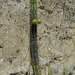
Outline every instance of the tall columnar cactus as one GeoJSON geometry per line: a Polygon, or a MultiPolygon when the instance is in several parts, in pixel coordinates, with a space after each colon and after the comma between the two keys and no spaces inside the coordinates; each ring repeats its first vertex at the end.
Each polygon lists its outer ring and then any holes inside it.
{"type": "Polygon", "coordinates": [[[40,75],[39,72],[39,63],[38,57],[38,53],[37,49],[38,51],[37,46],[37,20],[36,22],[37,18],[37,0],[30,0],[30,9],[31,7],[30,12],[30,50],[31,60],[33,71],[33,75],[40,75]]]}

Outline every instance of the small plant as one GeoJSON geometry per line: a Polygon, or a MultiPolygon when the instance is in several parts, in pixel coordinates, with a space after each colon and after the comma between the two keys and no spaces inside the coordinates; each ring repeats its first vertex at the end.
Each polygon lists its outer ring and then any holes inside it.
{"type": "Polygon", "coordinates": [[[44,71],[45,75],[46,75],[46,64],[44,67],[44,71]]]}
{"type": "Polygon", "coordinates": [[[16,52],[19,53],[20,51],[18,48],[16,52]]]}
{"type": "Polygon", "coordinates": [[[66,70],[63,62],[63,75],[66,75],[66,70]]]}
{"type": "Polygon", "coordinates": [[[66,72],[64,67],[63,74],[64,75],[66,75],[66,72]]]}
{"type": "Polygon", "coordinates": [[[75,70],[75,66],[74,65],[73,70],[75,70]]]}
{"type": "Polygon", "coordinates": [[[52,72],[50,64],[48,64],[48,75],[52,75],[52,72]]]}
{"type": "Polygon", "coordinates": [[[70,71],[68,75],[73,75],[72,72],[71,73],[70,71]]]}
{"type": "Polygon", "coordinates": [[[41,73],[41,66],[39,69],[39,75],[43,75],[41,73]]]}

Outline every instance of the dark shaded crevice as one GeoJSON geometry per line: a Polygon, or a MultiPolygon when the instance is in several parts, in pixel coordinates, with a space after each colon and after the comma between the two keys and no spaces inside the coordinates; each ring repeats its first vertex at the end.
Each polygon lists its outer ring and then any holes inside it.
{"type": "Polygon", "coordinates": [[[28,71],[24,73],[25,72],[22,71],[18,72],[9,74],[12,75],[22,75],[20,74],[25,75],[30,75],[28,71]]]}
{"type": "Polygon", "coordinates": [[[3,25],[4,24],[0,24],[0,29],[3,25]]]}
{"type": "Polygon", "coordinates": [[[73,38],[70,36],[63,36],[65,37],[61,36],[60,35],[59,40],[69,40],[73,38]]]}
{"type": "Polygon", "coordinates": [[[20,4],[21,0],[16,0],[18,4],[19,2],[20,4]]]}
{"type": "Polygon", "coordinates": [[[12,73],[9,75],[18,75],[18,73],[12,73]]]}
{"type": "Polygon", "coordinates": [[[43,5],[42,4],[39,8],[39,9],[44,10],[47,12],[49,13],[47,14],[50,14],[54,12],[51,10],[45,9],[43,5]]]}
{"type": "Polygon", "coordinates": [[[0,45],[0,48],[2,48],[4,47],[0,45]]]}
{"type": "Polygon", "coordinates": [[[23,71],[19,71],[21,72],[11,73],[9,74],[11,75],[19,75],[24,74],[23,71]]]}
{"type": "Polygon", "coordinates": [[[14,51],[13,55],[12,53],[11,55],[12,56],[10,56],[4,60],[4,62],[7,61],[11,64],[12,64],[13,60],[17,58],[20,53],[20,50],[18,48],[15,53],[14,51]]]}
{"type": "Polygon", "coordinates": [[[27,72],[23,75],[29,75],[29,73],[27,72]]]}
{"type": "Polygon", "coordinates": [[[45,10],[50,14],[54,12],[50,10],[45,10]]]}
{"type": "Polygon", "coordinates": [[[44,10],[44,6],[42,4],[39,8],[39,9],[44,10]]]}

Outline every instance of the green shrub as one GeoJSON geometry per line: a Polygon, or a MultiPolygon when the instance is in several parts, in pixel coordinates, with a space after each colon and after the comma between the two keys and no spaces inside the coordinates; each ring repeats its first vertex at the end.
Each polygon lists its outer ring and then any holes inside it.
{"type": "Polygon", "coordinates": [[[71,73],[70,71],[68,75],[73,75],[72,72],[71,73]]]}

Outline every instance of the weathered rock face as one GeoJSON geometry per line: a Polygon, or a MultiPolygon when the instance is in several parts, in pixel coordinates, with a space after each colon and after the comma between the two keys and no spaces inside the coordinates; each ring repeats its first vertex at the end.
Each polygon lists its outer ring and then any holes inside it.
{"type": "Polygon", "coordinates": [[[29,54],[29,26],[30,28],[29,23],[29,5],[27,0],[0,0],[0,73],[1,73],[0,75],[7,75],[13,72],[18,72],[22,70],[26,70],[25,71],[27,70],[24,68],[28,67],[29,63],[30,65],[29,54]],[[2,73],[4,72],[5,74],[2,73]]]}
{"type": "MultiPolygon", "coordinates": [[[[38,24],[37,29],[38,29],[37,33],[38,37],[37,38],[38,44],[38,48],[40,63],[42,66],[46,64],[46,63],[50,63],[52,71],[53,71],[53,75],[56,75],[56,73],[59,75],[63,75],[63,71],[64,67],[66,69],[66,73],[68,74],[72,73],[74,75],[75,73],[75,37],[75,0],[37,0],[38,2],[38,11],[37,9],[38,14],[38,18],[41,18],[42,22],[41,24],[38,24]],[[63,68],[63,64],[65,65],[63,68]]],[[[30,62],[30,51],[29,47],[30,27],[29,20],[30,22],[30,4],[28,0],[0,0],[0,75],[9,75],[12,73],[17,73],[21,75],[27,73],[27,72],[30,68],[31,63],[30,62]]]]}

